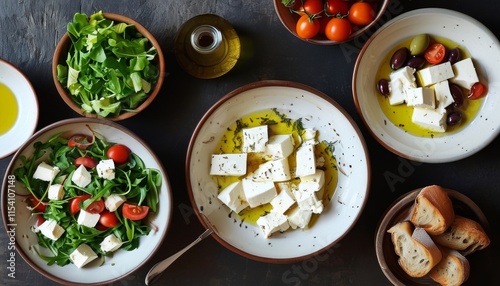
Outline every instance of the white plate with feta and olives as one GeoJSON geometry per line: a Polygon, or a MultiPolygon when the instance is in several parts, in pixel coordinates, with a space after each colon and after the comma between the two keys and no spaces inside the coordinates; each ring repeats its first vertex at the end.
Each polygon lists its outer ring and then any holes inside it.
{"type": "Polygon", "coordinates": [[[194,132],[189,145],[186,163],[186,171],[188,190],[191,202],[202,224],[208,227],[212,225],[215,231],[213,237],[225,247],[247,258],[270,263],[289,263],[304,260],[324,251],[342,239],[356,223],[364,207],[368,196],[370,175],[369,160],[365,143],[361,133],[352,119],[341,106],[325,94],[308,86],[294,82],[269,80],[256,82],[240,87],[221,98],[203,117],[194,132]],[[208,218],[207,223],[201,216],[208,218]]]}
{"type": "Polygon", "coordinates": [[[429,163],[440,163],[460,160],[477,152],[486,146],[497,136],[500,129],[500,115],[497,111],[500,106],[498,95],[499,91],[500,75],[497,71],[500,60],[499,40],[484,25],[467,15],[451,10],[436,8],[427,8],[407,12],[386,23],[370,37],[358,56],[353,73],[353,95],[356,106],[365,124],[379,143],[392,152],[407,159],[429,163]]]}
{"type": "Polygon", "coordinates": [[[165,237],[171,220],[172,200],[169,181],[162,165],[149,147],[134,134],[118,124],[100,119],[78,118],[56,122],[35,133],[16,153],[7,169],[2,188],[2,214],[4,224],[20,256],[39,273],[60,284],[107,284],[115,282],[132,272],[148,261],[160,246],[165,237]]]}

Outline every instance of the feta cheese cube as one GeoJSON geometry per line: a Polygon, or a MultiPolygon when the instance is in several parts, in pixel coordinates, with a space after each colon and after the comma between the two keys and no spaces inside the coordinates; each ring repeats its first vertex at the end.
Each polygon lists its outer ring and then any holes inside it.
{"type": "Polygon", "coordinates": [[[243,141],[242,152],[247,153],[255,152],[257,153],[266,151],[266,145],[268,141],[268,129],[267,125],[262,125],[264,126],[259,126],[247,128],[242,129],[243,137],[243,141]]]}
{"type": "Polygon", "coordinates": [[[266,155],[270,157],[273,160],[285,158],[289,156],[293,152],[294,148],[294,140],[291,134],[275,135],[270,137],[266,146],[266,155]]]}
{"type": "Polygon", "coordinates": [[[72,262],[79,268],[81,268],[92,261],[98,257],[96,253],[93,251],[91,247],[86,244],[82,244],[76,248],[69,256],[72,262]]]}
{"type": "Polygon", "coordinates": [[[429,86],[434,84],[454,77],[454,73],[449,61],[436,65],[431,66],[417,71],[417,75],[418,75],[422,86],[429,86]]]}
{"type": "Polygon", "coordinates": [[[111,212],[116,211],[120,205],[124,203],[126,201],[126,197],[122,195],[114,194],[112,194],[105,198],[105,207],[111,212]]]}
{"type": "Polygon", "coordinates": [[[271,204],[273,208],[272,210],[275,212],[283,214],[294,204],[295,204],[295,200],[289,188],[280,188],[280,191],[276,197],[271,200],[271,204]]]}
{"type": "Polygon", "coordinates": [[[408,88],[417,87],[416,82],[415,75],[414,77],[415,69],[412,68],[408,66],[406,66],[390,73],[390,82],[394,81],[399,80],[404,88],[408,88]]]}
{"type": "Polygon", "coordinates": [[[424,108],[433,109],[435,108],[435,100],[434,89],[426,87],[418,87],[416,88],[408,89],[407,92],[407,104],[408,106],[424,108]]]}
{"type": "Polygon", "coordinates": [[[301,183],[300,181],[299,185],[309,186],[307,187],[315,192],[320,191],[322,187],[323,188],[325,181],[325,174],[323,170],[319,169],[315,169],[315,173],[307,176],[300,177],[301,183]]]}
{"type": "Polygon", "coordinates": [[[310,184],[299,184],[299,189],[294,191],[293,190],[293,194],[299,207],[304,210],[308,210],[314,213],[318,214],[323,212],[323,205],[322,200],[318,200],[317,195],[316,197],[316,192],[308,188],[310,184]]]}
{"type": "Polygon", "coordinates": [[[433,131],[440,132],[445,132],[447,127],[446,120],[446,113],[437,110],[433,110],[421,108],[413,108],[412,122],[422,127],[433,131]]]}
{"type": "Polygon", "coordinates": [[[287,181],[291,179],[291,177],[288,159],[286,158],[276,160],[267,162],[267,164],[269,164],[271,171],[272,176],[272,180],[275,182],[280,182],[287,181]]]}
{"type": "Polygon", "coordinates": [[[310,210],[306,210],[302,209],[299,207],[295,207],[289,212],[287,217],[289,225],[293,229],[301,228],[302,229],[307,228],[310,221],[312,217],[313,212],[310,210]]]}
{"type": "Polygon", "coordinates": [[[297,149],[296,156],[296,164],[295,177],[301,177],[313,174],[315,173],[316,165],[314,150],[314,145],[302,145],[297,149]]]}
{"type": "Polygon", "coordinates": [[[473,84],[479,81],[473,62],[471,58],[467,58],[453,64],[452,66],[455,76],[450,79],[451,82],[469,90],[470,90],[473,84]]]}
{"type": "Polygon", "coordinates": [[[316,141],[317,130],[310,128],[305,128],[303,133],[302,136],[305,141],[307,141],[311,140],[316,141]]]}
{"type": "Polygon", "coordinates": [[[247,153],[241,154],[213,154],[211,160],[210,175],[233,176],[238,176],[245,175],[247,171],[247,153]]]}
{"type": "Polygon", "coordinates": [[[49,185],[48,194],[48,198],[51,200],[59,200],[63,199],[65,193],[63,187],[63,185],[59,184],[54,184],[50,186],[49,185]]]}
{"type": "Polygon", "coordinates": [[[109,180],[113,180],[115,177],[115,167],[114,162],[111,158],[106,160],[101,160],[96,167],[97,173],[100,178],[103,178],[109,180]]]}
{"type": "Polygon", "coordinates": [[[73,174],[71,179],[73,183],[82,188],[86,187],[91,181],[92,180],[91,175],[86,169],[82,163],[76,170],[75,170],[73,174]]]}
{"type": "Polygon", "coordinates": [[[80,210],[80,212],[77,221],[78,224],[86,226],[91,228],[95,226],[99,220],[100,216],[101,215],[97,213],[97,214],[90,213],[84,210],[80,210]]]}
{"type": "Polygon", "coordinates": [[[45,162],[41,162],[37,167],[33,175],[33,179],[38,179],[49,182],[52,181],[59,172],[60,171],[58,167],[56,166],[51,166],[45,162]]]}
{"type": "Polygon", "coordinates": [[[450,104],[454,103],[454,100],[449,87],[449,83],[448,80],[447,80],[436,83],[433,87],[435,94],[435,98],[438,102],[436,108],[437,110],[441,112],[445,112],[446,106],[447,108],[450,104]]]}
{"type": "Polygon", "coordinates": [[[244,193],[242,183],[241,181],[236,181],[225,188],[217,195],[218,199],[228,207],[235,213],[240,213],[244,209],[249,206],[244,193]]]}
{"type": "Polygon", "coordinates": [[[259,218],[256,223],[261,229],[265,237],[268,238],[274,233],[278,231],[282,232],[286,231],[289,227],[287,217],[283,214],[272,211],[266,215],[259,218]]]}
{"type": "Polygon", "coordinates": [[[389,101],[390,105],[396,105],[403,104],[406,100],[407,95],[406,94],[406,89],[403,84],[401,80],[397,79],[396,79],[389,82],[390,92],[388,96],[389,101]]]}
{"type": "Polygon", "coordinates": [[[261,182],[255,181],[249,178],[244,178],[242,181],[242,185],[245,197],[250,207],[254,207],[265,204],[269,203],[273,198],[277,196],[277,191],[273,181],[265,181],[261,182]]]}
{"type": "Polygon", "coordinates": [[[52,219],[48,219],[42,223],[38,228],[38,229],[43,235],[52,240],[56,241],[65,231],[60,225],[58,225],[56,221],[52,219]]]}
{"type": "Polygon", "coordinates": [[[122,241],[113,234],[109,234],[111,235],[106,236],[100,244],[100,247],[102,251],[107,252],[112,252],[120,248],[123,243],[122,241]]]}

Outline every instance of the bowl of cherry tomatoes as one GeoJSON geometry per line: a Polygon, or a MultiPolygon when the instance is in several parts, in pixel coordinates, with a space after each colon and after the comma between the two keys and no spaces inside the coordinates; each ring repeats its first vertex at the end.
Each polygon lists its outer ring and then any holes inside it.
{"type": "Polygon", "coordinates": [[[315,44],[324,45],[332,45],[350,41],[360,36],[370,30],[377,22],[385,12],[390,0],[275,0],[274,4],[276,12],[280,20],[287,30],[299,39],[315,44]]]}

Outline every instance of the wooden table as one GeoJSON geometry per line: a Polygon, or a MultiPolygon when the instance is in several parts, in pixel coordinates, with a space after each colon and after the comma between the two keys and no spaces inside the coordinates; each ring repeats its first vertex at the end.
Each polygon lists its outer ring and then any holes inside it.
{"type": "MultiPolygon", "coordinates": [[[[365,136],[371,158],[372,174],[370,195],[362,215],[353,229],[330,251],[326,259],[312,259],[293,264],[267,264],[250,260],[231,252],[212,239],[208,238],[185,254],[163,274],[159,284],[182,285],[390,285],[377,263],[374,244],[376,226],[382,214],[393,201],[404,193],[429,184],[439,184],[459,191],[470,197],[482,208],[492,227],[492,243],[483,253],[470,257],[472,268],[468,285],[492,285],[496,278],[500,253],[498,245],[500,218],[500,159],[497,155],[500,143],[498,138],[480,152],[460,161],[443,164],[412,164],[386,150],[368,132],[355,108],[351,91],[351,78],[355,60],[366,38],[362,38],[342,45],[318,46],[303,42],[286,31],[276,16],[272,1],[213,1],[166,1],[162,0],[136,1],[89,0],[85,1],[48,1],[5,0],[0,2],[0,57],[16,65],[31,81],[38,96],[40,111],[38,129],[59,120],[79,116],[66,106],[57,93],[51,76],[51,62],[55,47],[75,12],[92,13],[99,10],[126,15],[143,24],[156,36],[166,57],[167,75],[160,95],[146,111],[120,123],[134,132],[149,144],[162,161],[171,180],[174,198],[173,222],[162,247],[146,265],[119,282],[115,285],[141,285],[150,267],[159,260],[178,251],[199,235],[203,230],[193,211],[186,191],[184,167],[188,142],[196,125],[204,113],[223,95],[245,84],[261,80],[276,79],[294,81],[309,85],[329,95],[343,106],[355,120],[365,136]],[[244,42],[242,58],[231,72],[217,79],[202,80],[191,77],[178,66],[173,51],[174,36],[180,25],[192,17],[204,13],[215,13],[227,19],[235,28],[244,42]],[[400,180],[390,184],[386,175],[396,175],[400,180]]],[[[473,1],[393,0],[380,23],[384,23],[400,14],[413,9],[428,7],[444,7],[465,13],[480,21],[500,37],[499,12],[495,0],[473,1]]],[[[29,267],[19,256],[16,262],[16,278],[10,278],[5,265],[9,255],[7,234],[2,224],[0,230],[0,285],[53,285],[54,283],[29,267]]],[[[0,160],[0,174],[3,176],[12,156],[0,160]]]]}

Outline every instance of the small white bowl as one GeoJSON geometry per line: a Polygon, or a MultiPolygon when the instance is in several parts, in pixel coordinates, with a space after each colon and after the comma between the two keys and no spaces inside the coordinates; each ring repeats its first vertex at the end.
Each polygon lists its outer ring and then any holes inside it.
{"type": "Polygon", "coordinates": [[[407,12],[386,23],[370,37],[360,53],[356,62],[353,74],[352,87],[355,104],[365,124],[378,142],[393,153],[411,160],[430,163],[441,163],[455,161],[474,154],[489,144],[500,133],[500,75],[498,67],[500,63],[500,43],[493,33],[482,24],[469,16],[452,10],[433,8],[428,8],[407,12]],[[378,80],[376,76],[382,61],[395,46],[408,39],[422,33],[426,33],[431,35],[448,39],[458,44],[469,52],[474,61],[480,80],[486,84],[488,92],[478,113],[472,121],[460,131],[431,138],[427,138],[411,135],[392,123],[385,115],[380,106],[377,99],[379,95],[376,86],[378,80]]]}
{"type": "Polygon", "coordinates": [[[84,117],[64,120],[54,123],[38,131],[27,141],[23,145],[14,156],[6,171],[2,187],[2,202],[10,202],[2,205],[2,216],[6,231],[12,227],[12,217],[15,217],[15,237],[16,249],[20,256],[35,270],[46,277],[60,284],[67,284],[80,285],[84,284],[93,285],[111,284],[125,277],[145,264],[157,251],[165,239],[172,217],[172,196],[170,184],[166,173],[160,161],[152,151],[140,138],[124,127],[108,120],[87,118],[84,117]],[[109,142],[118,142],[127,146],[131,151],[139,156],[147,167],[159,170],[162,175],[162,183],[159,193],[159,205],[156,213],[150,213],[147,218],[153,227],[148,235],[140,238],[139,247],[131,251],[121,250],[116,251],[112,256],[106,257],[104,264],[92,263],[80,269],[71,263],[65,266],[47,265],[47,262],[39,257],[33,248],[37,243],[37,236],[32,232],[33,219],[30,219],[32,213],[27,207],[23,194],[29,193],[22,183],[15,178],[14,171],[21,163],[21,156],[31,157],[34,151],[33,144],[38,141],[45,141],[56,134],[69,132],[75,134],[90,134],[89,128],[101,135],[109,142]],[[14,197],[15,215],[11,216],[9,205],[14,197]],[[17,195],[12,197],[14,190],[17,195]],[[14,176],[14,184],[11,183],[14,176]]]}
{"type": "Polygon", "coordinates": [[[186,171],[188,191],[192,205],[202,224],[207,226],[201,215],[202,213],[217,230],[213,236],[221,244],[235,253],[254,260],[270,263],[290,263],[307,259],[329,248],[344,237],[352,228],[360,216],[368,197],[370,181],[370,165],[366,146],[361,133],[355,123],[345,110],[329,97],[317,90],[301,84],[284,81],[260,81],[240,87],[223,97],[205,114],[196,128],[189,144],[186,162],[186,171]],[[261,230],[255,223],[244,221],[226,207],[217,199],[218,185],[210,175],[211,156],[228,128],[243,116],[274,108],[294,121],[302,118],[304,127],[318,130],[320,141],[336,142],[334,155],[341,169],[338,173],[338,182],[332,198],[318,218],[308,230],[289,230],[282,233],[277,232],[267,239],[262,235],[261,230]]]}
{"type": "Polygon", "coordinates": [[[16,151],[34,132],[38,122],[39,112],[37,96],[32,85],[25,75],[16,67],[7,61],[0,59],[0,82],[8,88],[10,89],[16,100],[18,109],[17,118],[14,124],[6,133],[0,134],[0,159],[7,157],[16,151]]]}

